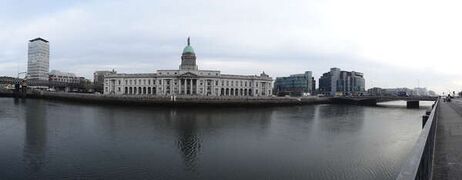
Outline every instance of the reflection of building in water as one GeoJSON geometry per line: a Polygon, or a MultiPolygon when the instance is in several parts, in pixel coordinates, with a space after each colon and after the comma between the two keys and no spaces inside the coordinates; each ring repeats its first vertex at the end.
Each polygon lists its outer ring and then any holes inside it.
{"type": "Polygon", "coordinates": [[[25,139],[23,156],[26,167],[26,171],[28,175],[33,177],[35,174],[39,173],[41,169],[44,164],[44,158],[47,140],[47,136],[46,117],[46,105],[42,104],[44,101],[27,101],[26,105],[25,116],[25,139]]]}
{"type": "Polygon", "coordinates": [[[362,128],[365,118],[365,108],[359,106],[337,105],[322,105],[317,109],[316,118],[317,123],[319,127],[323,130],[327,131],[346,132],[354,132],[358,131],[362,128]]]}
{"type": "Polygon", "coordinates": [[[197,128],[198,130],[197,123],[198,123],[194,112],[177,113],[174,109],[172,115],[173,115],[175,124],[175,128],[178,132],[177,145],[180,151],[184,161],[186,168],[191,171],[194,171],[196,166],[197,156],[200,150],[200,139],[197,134],[197,128]]]}

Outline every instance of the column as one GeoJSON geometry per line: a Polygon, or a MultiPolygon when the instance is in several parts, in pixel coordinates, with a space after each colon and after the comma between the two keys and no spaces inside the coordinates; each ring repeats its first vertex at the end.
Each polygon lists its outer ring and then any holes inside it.
{"type": "Polygon", "coordinates": [[[190,79],[190,83],[189,81],[190,85],[190,93],[192,96],[193,92],[192,89],[193,91],[193,79],[190,79]]]}
{"type": "Polygon", "coordinates": [[[177,87],[178,91],[178,95],[181,95],[181,79],[178,79],[178,89],[177,87]]]}

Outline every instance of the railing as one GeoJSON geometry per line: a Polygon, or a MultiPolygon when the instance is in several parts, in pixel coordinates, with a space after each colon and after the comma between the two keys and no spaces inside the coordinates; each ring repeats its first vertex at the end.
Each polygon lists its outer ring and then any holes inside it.
{"type": "Polygon", "coordinates": [[[436,134],[436,127],[438,119],[438,111],[440,99],[438,99],[433,106],[432,110],[430,114],[416,143],[414,147],[411,151],[409,160],[404,164],[396,180],[414,180],[412,179],[420,180],[424,180],[431,179],[432,175],[433,154],[436,134]]]}

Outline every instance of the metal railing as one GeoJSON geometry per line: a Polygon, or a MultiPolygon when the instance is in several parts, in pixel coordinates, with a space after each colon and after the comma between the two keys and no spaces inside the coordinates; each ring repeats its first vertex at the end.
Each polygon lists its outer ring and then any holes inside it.
{"type": "Polygon", "coordinates": [[[431,179],[432,175],[432,171],[433,157],[435,147],[436,129],[438,118],[438,111],[440,99],[438,99],[433,106],[432,110],[420,134],[414,147],[411,151],[409,160],[404,164],[396,180],[414,180],[412,179],[420,180],[424,180],[431,179]]]}

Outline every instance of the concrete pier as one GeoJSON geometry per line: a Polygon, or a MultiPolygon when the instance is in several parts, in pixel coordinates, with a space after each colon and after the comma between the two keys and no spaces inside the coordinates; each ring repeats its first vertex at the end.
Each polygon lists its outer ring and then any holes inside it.
{"type": "Polygon", "coordinates": [[[407,108],[419,108],[419,101],[408,101],[406,102],[407,108]]]}
{"type": "Polygon", "coordinates": [[[60,100],[89,103],[98,103],[121,104],[126,105],[130,104],[135,105],[151,105],[174,106],[195,106],[199,105],[210,106],[267,106],[290,105],[321,104],[330,103],[330,98],[322,97],[248,97],[226,96],[163,96],[141,95],[107,95],[95,94],[73,93],[49,92],[40,91],[28,94],[27,98],[35,98],[60,100]]]}

